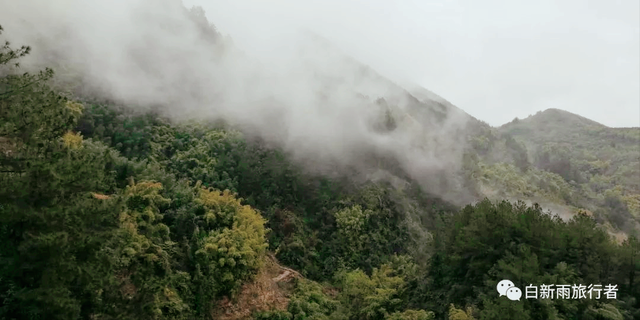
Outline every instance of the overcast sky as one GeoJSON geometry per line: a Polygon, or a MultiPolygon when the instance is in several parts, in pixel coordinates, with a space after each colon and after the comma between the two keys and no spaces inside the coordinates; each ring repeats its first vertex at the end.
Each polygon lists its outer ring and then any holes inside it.
{"type": "Polygon", "coordinates": [[[236,44],[248,53],[277,49],[268,46],[288,35],[294,29],[307,28],[329,39],[344,51],[397,82],[414,82],[440,95],[472,115],[493,125],[500,125],[516,117],[523,118],[547,108],[560,108],[614,127],[640,126],[640,0],[544,0],[540,1],[502,0],[421,0],[411,1],[349,0],[233,0],[183,0],[186,6],[199,5],[204,8],[208,17],[223,34],[230,35],[236,44]]]}

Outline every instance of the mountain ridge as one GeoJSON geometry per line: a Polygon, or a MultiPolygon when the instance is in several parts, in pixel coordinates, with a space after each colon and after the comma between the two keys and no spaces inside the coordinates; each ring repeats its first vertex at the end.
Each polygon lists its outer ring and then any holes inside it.
{"type": "Polygon", "coordinates": [[[528,121],[535,122],[541,124],[545,124],[545,122],[553,121],[554,122],[565,122],[564,125],[571,124],[583,126],[603,127],[612,128],[593,120],[585,117],[578,114],[567,111],[562,109],[556,108],[550,108],[540,111],[533,115],[531,115],[526,118],[520,119],[516,118],[512,121],[497,127],[502,127],[507,126],[512,123],[520,121],[528,121]],[[570,121],[570,123],[566,123],[566,121],[570,121]]]}
{"type": "MultiPolygon", "coordinates": [[[[640,185],[635,186],[638,130],[614,130],[556,111],[498,129],[472,117],[428,90],[411,94],[357,62],[346,62],[343,56],[306,47],[300,59],[284,59],[273,76],[230,63],[223,47],[208,65],[184,60],[200,56],[187,45],[184,54],[171,61],[162,49],[175,50],[178,38],[153,37],[158,24],[149,24],[150,40],[134,47],[135,58],[127,61],[146,70],[125,74],[139,76],[138,89],[160,86],[144,95],[128,89],[125,77],[106,68],[87,78],[114,87],[103,92],[125,101],[119,104],[99,96],[70,97],[47,81],[54,73],[0,75],[0,215],[0,319],[282,320],[307,319],[433,320],[438,319],[640,319],[640,259],[640,243],[632,233],[640,220],[640,185]],[[501,279],[512,279],[518,287],[544,284],[614,283],[618,299],[558,299],[511,301],[495,291],[501,279]],[[197,107],[194,119],[177,119],[168,114],[140,110],[155,101],[179,113],[189,106],[197,107]],[[216,119],[211,109],[243,107],[247,108],[216,119]],[[155,76],[169,62],[174,69],[167,83],[155,76]],[[630,236],[617,242],[606,233],[620,229],[630,236]],[[215,88],[225,95],[242,101],[225,101],[208,92],[215,88]],[[457,198],[455,206],[446,199],[463,193],[473,199],[457,198]],[[575,127],[555,118],[568,117],[575,127]],[[256,128],[254,136],[240,129],[256,128]],[[317,163],[300,160],[301,153],[317,163]]],[[[183,25],[202,25],[212,47],[222,47],[213,28],[199,9],[183,25]]],[[[163,13],[185,18],[148,0],[145,15],[128,18],[136,23],[163,13]]],[[[0,71],[18,61],[21,52],[0,46],[0,71]]],[[[85,62],[96,57],[76,46],[85,62]]],[[[80,62],[67,56],[61,65],[80,62]]],[[[51,44],[58,47],[60,38],[51,36],[51,44]]]]}

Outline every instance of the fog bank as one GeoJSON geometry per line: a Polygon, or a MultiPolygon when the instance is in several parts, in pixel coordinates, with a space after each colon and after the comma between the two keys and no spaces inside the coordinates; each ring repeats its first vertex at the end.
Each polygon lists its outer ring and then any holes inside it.
{"type": "Polygon", "coordinates": [[[75,90],[110,99],[134,108],[160,107],[173,118],[222,119],[280,145],[297,159],[315,167],[358,167],[372,155],[392,156],[409,175],[419,180],[433,192],[455,202],[460,201],[461,182],[457,174],[461,164],[464,137],[460,133],[469,117],[452,109],[441,120],[427,115],[427,108],[409,96],[398,86],[370,69],[347,56],[322,38],[283,23],[267,24],[260,30],[271,37],[251,47],[238,48],[230,37],[223,37],[210,26],[201,8],[187,9],[178,0],[132,0],[98,1],[64,0],[56,1],[36,0],[2,1],[0,5],[0,22],[6,31],[1,38],[10,40],[14,46],[32,45],[32,53],[24,62],[25,69],[52,66],[59,77],[75,90]],[[378,130],[390,114],[398,125],[392,130],[378,130]],[[384,103],[374,103],[384,97],[384,103]]]}

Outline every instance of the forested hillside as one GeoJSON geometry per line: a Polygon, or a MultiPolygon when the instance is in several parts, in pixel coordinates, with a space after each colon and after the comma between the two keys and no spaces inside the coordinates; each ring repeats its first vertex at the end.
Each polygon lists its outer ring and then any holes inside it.
{"type": "MultiPolygon", "coordinates": [[[[455,319],[639,319],[640,311],[640,243],[635,233],[638,218],[638,129],[612,129],[585,121],[577,133],[551,131],[556,111],[546,111],[544,121],[534,117],[494,129],[435,97],[418,98],[394,85],[391,96],[360,96],[356,100],[373,110],[369,128],[392,143],[363,145],[344,158],[311,159],[251,127],[264,119],[241,123],[202,114],[179,114],[178,101],[142,106],[97,87],[74,68],[72,60],[37,60],[41,73],[18,65],[32,54],[30,48],[7,44],[0,48],[0,243],[0,319],[333,319],[402,320],[455,319]],[[547,285],[616,285],[616,297],[582,298],[525,299],[524,287],[547,285]],[[495,286],[507,278],[524,292],[519,302],[499,295],[495,286]],[[569,208],[564,219],[548,214],[546,203],[569,208]],[[398,151],[420,149],[429,167],[398,151]],[[611,230],[624,230],[628,235],[622,242],[610,236],[611,230]],[[442,158],[456,162],[459,155],[460,165],[439,165],[442,158]],[[404,137],[411,148],[399,148],[404,137]]],[[[197,9],[192,17],[204,41],[220,46],[220,36],[197,9]]],[[[12,29],[0,35],[10,40],[12,29]]]]}
{"type": "Polygon", "coordinates": [[[607,219],[616,227],[625,231],[640,230],[640,128],[610,128],[566,111],[550,109],[522,120],[516,120],[501,127],[499,132],[512,136],[523,143],[530,152],[528,158],[531,164],[538,169],[547,171],[558,175],[567,182],[572,194],[569,203],[592,211],[600,221],[607,219]]]}

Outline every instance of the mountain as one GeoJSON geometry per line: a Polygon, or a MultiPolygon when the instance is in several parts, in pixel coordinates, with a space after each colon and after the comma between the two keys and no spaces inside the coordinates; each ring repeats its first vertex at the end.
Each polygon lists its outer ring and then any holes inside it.
{"type": "Polygon", "coordinates": [[[412,86],[407,85],[408,91],[411,95],[418,99],[419,101],[427,103],[427,102],[436,103],[442,106],[441,109],[456,109],[466,114],[470,118],[474,120],[479,121],[478,120],[457,107],[445,99],[429,90],[420,86],[414,85],[410,85],[412,86]]]}
{"type": "Polygon", "coordinates": [[[340,69],[326,68],[314,71],[319,75],[334,82],[349,82],[349,88],[353,88],[356,93],[373,100],[382,99],[390,106],[394,106],[402,112],[410,116],[420,118],[421,124],[426,126],[440,124],[453,117],[458,122],[465,125],[470,121],[478,121],[456,106],[441,97],[424,88],[417,86],[407,87],[392,81],[381,75],[375,70],[343,52],[328,40],[312,32],[305,32],[301,41],[309,51],[318,52],[324,61],[318,61],[318,65],[329,64],[338,64],[340,69]]]}
{"type": "Polygon", "coordinates": [[[399,86],[315,36],[303,36],[270,65],[240,53],[221,37],[200,9],[187,10],[176,0],[136,1],[134,11],[122,1],[118,11],[105,10],[113,3],[69,0],[66,7],[24,1],[0,11],[0,18],[10,20],[20,41],[35,39],[34,52],[8,44],[0,48],[0,244],[0,319],[169,319],[282,320],[305,319],[433,320],[438,319],[640,319],[640,242],[634,232],[638,230],[637,154],[638,128],[616,129],[555,109],[496,128],[476,119],[426,89],[399,86]],[[580,286],[602,285],[601,299],[524,298],[500,292],[505,279],[522,292],[545,284],[568,285],[578,295],[580,286]],[[105,27],[95,41],[102,14],[119,15],[120,34],[105,27]],[[57,28],[78,20],[84,29],[57,28]],[[51,37],[33,36],[55,29],[51,37]],[[72,1],[83,10],[70,10],[72,1]]]}
{"type": "Polygon", "coordinates": [[[584,133],[590,129],[602,129],[607,127],[590,119],[562,110],[556,109],[547,109],[521,120],[515,120],[500,127],[500,130],[514,135],[526,137],[533,141],[542,142],[556,142],[569,141],[573,139],[579,139],[580,134],[584,133]]]}
{"type": "Polygon", "coordinates": [[[511,136],[524,143],[529,152],[529,159],[537,168],[555,173],[571,184],[577,193],[590,202],[589,209],[598,211],[616,223],[619,228],[629,230],[640,221],[640,161],[640,128],[610,128],[599,123],[565,111],[556,109],[550,109],[521,120],[515,120],[498,128],[499,133],[511,136]]]}
{"type": "Polygon", "coordinates": [[[565,111],[554,109],[549,109],[522,120],[517,120],[499,127],[499,131],[512,136],[524,142],[532,152],[531,159],[542,167],[549,167],[549,157],[553,150],[563,149],[567,156],[579,172],[573,172],[567,167],[568,172],[563,173],[568,180],[572,179],[578,182],[584,182],[600,174],[611,176],[613,185],[620,185],[631,192],[640,193],[640,134],[640,128],[611,128],[580,116],[565,111]]]}

